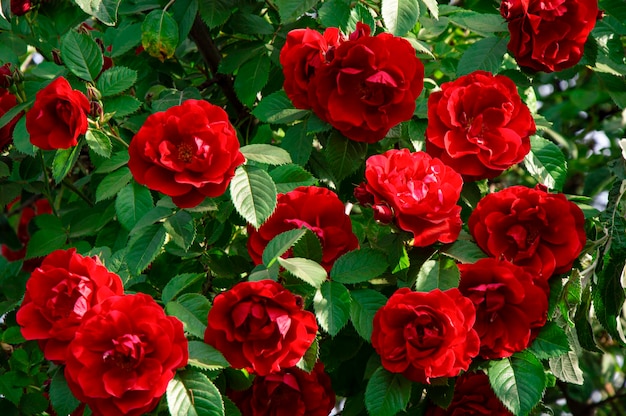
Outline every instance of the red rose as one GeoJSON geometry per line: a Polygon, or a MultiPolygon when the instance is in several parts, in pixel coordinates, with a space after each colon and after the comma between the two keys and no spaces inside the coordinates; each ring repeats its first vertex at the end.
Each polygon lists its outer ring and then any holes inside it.
{"type": "Polygon", "coordinates": [[[162,308],[148,295],[140,293],[132,295],[110,297],[86,312],[73,340],[69,345],[67,362],[64,374],[72,393],[82,402],[86,403],[95,415],[118,416],[139,416],[151,411],[158,403],[178,368],[184,367],[188,360],[188,343],[185,337],[182,324],[176,317],[166,316],[162,308]]]}
{"type": "Polygon", "coordinates": [[[480,201],[468,220],[469,230],[479,246],[492,257],[507,260],[528,270],[534,274],[536,280],[545,281],[555,274],[568,272],[585,245],[584,215],[578,206],[567,200],[564,194],[551,194],[538,187],[533,189],[522,186],[512,186],[501,191],[487,195],[480,201]]]}
{"type": "Polygon", "coordinates": [[[459,264],[461,276],[459,286],[461,293],[472,301],[476,309],[476,322],[473,326],[481,340],[480,354],[483,358],[490,359],[504,358],[527,348],[536,335],[536,330],[545,324],[548,310],[548,297],[545,290],[534,284],[532,275],[523,268],[506,261],[501,261],[487,257],[472,264],[459,264]]]}
{"type": "Polygon", "coordinates": [[[431,378],[456,376],[463,370],[467,370],[472,360],[479,352],[480,340],[473,327],[475,319],[475,309],[471,300],[463,296],[458,289],[454,288],[444,291],[436,289],[430,292],[413,292],[407,288],[401,288],[391,296],[385,306],[378,310],[373,321],[372,346],[381,357],[383,367],[392,373],[402,373],[407,379],[421,383],[429,383],[431,378]]]}
{"type": "Polygon", "coordinates": [[[335,193],[325,188],[310,186],[303,186],[278,196],[277,206],[274,212],[259,229],[249,228],[248,251],[255,264],[262,264],[262,253],[267,245],[276,235],[289,230],[305,227],[312,231],[320,240],[323,252],[321,264],[328,272],[338,257],[359,247],[358,240],[353,232],[350,217],[346,214],[344,205],[335,193]]]}
{"type": "Polygon", "coordinates": [[[325,373],[323,364],[318,361],[310,374],[296,367],[287,368],[277,373],[255,377],[251,388],[245,391],[233,391],[228,394],[241,411],[243,416],[272,416],[276,415],[303,416],[328,416],[334,407],[336,399],[331,384],[329,376],[325,373]]]}
{"type": "Polygon", "coordinates": [[[342,40],[339,30],[335,28],[327,28],[323,35],[311,28],[291,30],[287,35],[286,42],[280,53],[280,62],[283,68],[283,73],[285,78],[283,86],[286,94],[291,100],[296,108],[307,109],[311,108],[308,97],[310,80],[315,74],[316,69],[321,65],[329,62],[332,50],[339,45],[342,40]]]}
{"type": "Polygon", "coordinates": [[[225,192],[234,174],[236,168],[246,160],[239,150],[240,146],[235,129],[231,124],[225,111],[219,107],[205,101],[195,100],[187,100],[181,104],[149,116],[130,143],[128,166],[137,182],[172,197],[173,203],[182,208],[193,207],[201,203],[205,197],[217,197],[225,192]]]}
{"type": "MultiPolygon", "coordinates": [[[[15,261],[23,259],[25,257],[28,241],[30,240],[29,225],[32,219],[38,215],[53,213],[51,207],[47,199],[38,199],[32,206],[26,206],[21,209],[17,232],[17,236],[22,246],[22,248],[18,250],[11,250],[8,246],[4,245],[1,246],[1,253],[8,261],[15,261]]],[[[31,272],[40,265],[41,261],[38,257],[24,261],[23,270],[31,272]]],[[[19,196],[15,201],[8,205],[9,210],[19,200],[19,196]]]]}
{"type": "Polygon", "coordinates": [[[460,173],[466,181],[472,181],[495,177],[513,165],[523,160],[530,150],[530,136],[537,130],[529,109],[522,101],[513,82],[503,75],[496,75],[483,71],[476,71],[451,82],[444,83],[441,90],[430,94],[428,101],[428,126],[426,132],[426,151],[460,173]]]}
{"type": "Polygon", "coordinates": [[[26,114],[26,128],[30,135],[30,140],[32,144],[44,150],[66,149],[77,145],[79,136],[87,132],[88,124],[87,115],[90,109],[89,101],[83,93],[77,90],[73,90],[65,78],[59,77],[37,93],[33,107],[26,114]]]}
{"type": "MultiPolygon", "coordinates": [[[[4,149],[8,144],[12,142],[13,136],[13,131],[22,113],[19,113],[10,121],[4,126],[0,128],[0,151],[4,149]]],[[[0,117],[4,116],[8,112],[17,105],[17,101],[16,97],[5,89],[0,88],[0,117]]]]}
{"type": "Polygon", "coordinates": [[[203,341],[219,350],[234,368],[244,368],[258,375],[266,375],[295,365],[303,356],[315,339],[318,327],[314,315],[310,312],[302,309],[302,301],[278,283],[270,280],[242,282],[217,296],[208,315],[208,324],[203,341]]]}
{"type": "Polygon", "coordinates": [[[375,155],[367,158],[365,171],[366,189],[375,197],[373,206],[384,205],[377,212],[381,215],[385,214],[384,206],[388,205],[392,210],[398,227],[414,234],[414,245],[422,247],[430,245],[438,241],[448,243],[455,241],[461,229],[462,223],[460,216],[461,207],[456,204],[459,198],[463,183],[461,176],[439,160],[423,152],[411,152],[407,149],[392,149],[380,155],[375,155]]]}
{"type": "Polygon", "coordinates": [[[25,296],[21,306],[17,313],[17,322],[21,327],[22,335],[28,340],[38,340],[46,359],[59,362],[66,361],[68,344],[72,341],[84,315],[88,310],[109,297],[123,294],[122,282],[118,275],[108,271],[100,262],[97,257],[85,257],[76,253],[76,249],[72,248],[68,250],[57,250],[45,257],[40,267],[33,272],[27,282],[25,296]]]}
{"type": "Polygon", "coordinates": [[[454,387],[454,394],[451,402],[447,409],[443,409],[434,405],[426,409],[425,416],[467,416],[478,415],[489,416],[514,416],[505,407],[496,396],[491,387],[488,377],[484,373],[481,372],[477,373],[465,373],[458,378],[454,387]]]}
{"type": "Polygon", "coordinates": [[[415,101],[423,89],[424,67],[422,63],[416,56],[415,51],[407,40],[385,33],[372,37],[369,32],[369,26],[359,23],[357,27],[357,35],[342,43],[334,51],[334,56],[328,65],[322,65],[316,69],[314,80],[309,84],[309,102],[315,114],[354,141],[372,143],[380,141],[392,127],[411,118],[416,106],[415,101]]]}
{"type": "Polygon", "coordinates": [[[548,72],[559,71],[573,66],[579,62],[583,55],[585,42],[595,25],[598,12],[598,0],[503,0],[500,9],[501,14],[507,21],[511,38],[508,44],[508,48],[520,66],[530,68],[534,70],[548,72]]]}
{"type": "Polygon", "coordinates": [[[33,0],[11,0],[10,5],[11,13],[17,16],[19,16],[23,15],[29,11],[32,7],[33,0]]]}

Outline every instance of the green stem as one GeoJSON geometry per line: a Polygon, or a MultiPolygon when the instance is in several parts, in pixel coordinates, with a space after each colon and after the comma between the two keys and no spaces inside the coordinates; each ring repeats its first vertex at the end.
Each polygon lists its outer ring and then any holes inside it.
{"type": "Polygon", "coordinates": [[[59,216],[55,206],[54,201],[52,197],[52,192],[50,186],[50,179],[44,159],[42,150],[38,150],[38,154],[44,176],[44,194],[50,203],[51,208],[55,216],[59,216]]]}
{"type": "Polygon", "coordinates": [[[64,178],[62,183],[65,186],[77,195],[86,202],[89,206],[93,207],[94,203],[79,189],[72,183],[66,178],[64,178]]]}

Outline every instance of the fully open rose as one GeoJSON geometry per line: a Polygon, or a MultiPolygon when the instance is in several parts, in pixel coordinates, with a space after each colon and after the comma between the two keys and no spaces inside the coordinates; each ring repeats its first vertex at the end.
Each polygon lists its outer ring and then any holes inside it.
{"type": "Polygon", "coordinates": [[[480,340],[473,327],[475,320],[475,309],[471,300],[463,296],[458,289],[454,288],[443,291],[436,289],[430,292],[414,292],[407,288],[401,288],[391,296],[385,306],[378,310],[373,319],[372,345],[381,358],[383,367],[391,372],[403,374],[407,379],[421,383],[429,383],[432,378],[457,376],[463,370],[467,370],[472,360],[479,352],[480,340]]]}
{"type": "Polygon", "coordinates": [[[548,310],[547,284],[544,288],[535,285],[532,275],[524,269],[509,262],[486,258],[472,264],[459,264],[460,276],[459,290],[474,303],[476,310],[476,322],[474,326],[481,340],[480,355],[487,359],[497,359],[511,356],[514,353],[526,349],[536,334],[536,330],[545,324],[548,310]]]}
{"type": "Polygon", "coordinates": [[[277,235],[288,230],[305,227],[312,231],[320,241],[322,248],[322,254],[321,265],[329,272],[337,258],[349,251],[356,249],[358,245],[358,240],[352,230],[352,223],[345,211],[344,205],[335,193],[325,188],[310,186],[306,187],[299,187],[287,193],[279,195],[275,211],[265,223],[257,230],[251,227],[249,228],[248,251],[256,265],[262,263],[262,254],[268,243],[277,235]]]}
{"type": "Polygon", "coordinates": [[[508,28],[511,38],[507,46],[520,66],[526,67],[539,71],[549,72],[558,71],[571,67],[578,63],[583,56],[584,46],[590,33],[595,25],[598,12],[598,0],[503,0],[500,9],[501,14],[508,21],[508,28]]]}
{"type": "Polygon", "coordinates": [[[483,71],[476,71],[451,82],[444,83],[439,91],[433,92],[428,98],[428,126],[426,132],[426,149],[429,154],[440,159],[461,174],[466,182],[495,177],[513,165],[523,160],[530,150],[530,136],[537,130],[529,109],[522,101],[513,82],[503,75],[496,75],[483,71]]]}
{"type": "Polygon", "coordinates": [[[358,142],[374,143],[383,139],[391,127],[412,117],[416,105],[415,101],[423,89],[424,67],[410,43],[404,39],[385,33],[370,37],[370,27],[362,23],[358,23],[356,32],[351,35],[349,40],[341,43],[334,51],[332,59],[328,65],[322,65],[316,69],[315,81],[309,85],[310,103],[315,113],[323,120],[329,123],[347,137],[358,142]]]}
{"type": "MultiPolygon", "coordinates": [[[[439,160],[423,152],[411,152],[407,149],[392,149],[382,154],[369,157],[366,162],[365,176],[367,183],[359,191],[368,191],[373,199],[372,205],[375,209],[382,210],[386,207],[390,208],[389,216],[393,215],[399,228],[413,233],[415,246],[425,246],[438,242],[449,243],[455,241],[461,229],[462,223],[460,216],[461,207],[457,205],[463,182],[459,174],[439,160]]],[[[361,201],[366,200],[361,196],[361,201]]]]}
{"type": "Polygon", "coordinates": [[[482,372],[466,373],[460,376],[456,381],[452,401],[446,409],[433,405],[427,408],[425,415],[428,416],[513,416],[498,399],[490,385],[488,377],[482,372]]]}
{"type": "Polygon", "coordinates": [[[295,296],[280,284],[270,280],[242,282],[217,296],[208,315],[208,325],[205,332],[205,342],[219,350],[234,368],[243,368],[258,375],[266,375],[296,365],[315,339],[318,328],[314,314],[302,309],[302,299],[295,296]]]}
{"type": "Polygon", "coordinates": [[[568,272],[585,245],[586,235],[584,228],[584,215],[578,206],[571,202],[562,194],[551,194],[539,186],[533,189],[522,186],[512,186],[498,192],[486,195],[477,205],[468,220],[469,230],[479,246],[492,257],[507,260],[528,270],[533,274],[536,280],[547,280],[554,274],[568,272]]]}
{"type": "Polygon", "coordinates": [[[26,293],[21,306],[17,313],[17,321],[21,328],[22,335],[28,340],[38,340],[46,359],[61,362],[66,361],[68,344],[72,341],[85,313],[91,308],[110,296],[123,294],[122,282],[118,275],[108,271],[100,262],[97,257],[85,257],[79,254],[73,248],[68,250],[57,250],[45,257],[40,267],[34,270],[26,284],[26,293]]]}
{"type": "Polygon", "coordinates": [[[328,416],[335,405],[335,394],[332,389],[330,378],[324,371],[324,364],[317,362],[310,374],[296,367],[292,367],[266,376],[256,376],[250,389],[243,391],[233,391],[228,395],[237,405],[243,416],[328,416]]]}
{"type": "Polygon", "coordinates": [[[78,137],[86,132],[88,127],[87,115],[90,109],[89,101],[83,93],[77,90],[73,90],[68,81],[60,76],[38,92],[33,106],[26,114],[26,128],[30,136],[30,140],[32,144],[44,150],[66,149],[78,145],[78,137]]]}
{"type": "Polygon", "coordinates": [[[188,343],[184,333],[182,324],[176,317],[166,316],[162,308],[148,295],[140,293],[134,295],[114,296],[93,307],[86,313],[69,348],[65,377],[72,392],[81,402],[86,402],[96,416],[141,416],[152,410],[158,403],[178,368],[184,367],[188,360],[188,343]]]}
{"type": "Polygon", "coordinates": [[[286,42],[280,53],[280,59],[285,79],[283,86],[286,94],[297,108],[307,109],[311,108],[308,97],[310,89],[309,83],[314,76],[316,69],[323,64],[327,64],[332,56],[334,48],[338,46],[343,37],[337,28],[327,28],[323,35],[312,29],[306,28],[304,29],[294,29],[287,34],[286,42]]]}
{"type": "Polygon", "coordinates": [[[240,146],[235,129],[231,124],[225,111],[217,106],[201,100],[187,100],[181,104],[149,116],[130,143],[128,166],[137,182],[172,197],[173,202],[181,208],[197,207],[206,197],[217,197],[225,192],[234,174],[235,169],[244,162],[244,157],[239,150],[240,146]]]}

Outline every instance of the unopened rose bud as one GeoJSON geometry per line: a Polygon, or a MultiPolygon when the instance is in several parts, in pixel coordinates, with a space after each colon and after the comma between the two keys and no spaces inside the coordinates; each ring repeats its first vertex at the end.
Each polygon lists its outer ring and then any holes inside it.
{"type": "Polygon", "coordinates": [[[87,98],[91,101],[97,101],[101,100],[102,96],[99,90],[94,86],[88,83],[87,88],[87,98]]]}
{"type": "Polygon", "coordinates": [[[77,28],[78,33],[87,34],[88,34],[95,29],[89,25],[85,23],[83,23],[77,28]]]}
{"type": "Polygon", "coordinates": [[[89,115],[93,118],[97,120],[99,120],[103,119],[104,115],[104,111],[102,105],[99,101],[91,101],[90,104],[90,110],[89,115]]]}
{"type": "Polygon", "coordinates": [[[17,84],[23,82],[24,78],[23,74],[18,67],[13,71],[12,78],[14,83],[17,84]]]}
{"type": "Polygon", "coordinates": [[[364,206],[374,204],[374,197],[372,193],[368,191],[365,183],[363,182],[355,188],[353,193],[359,204],[364,206]]]}
{"type": "Polygon", "coordinates": [[[0,88],[4,88],[5,89],[10,87],[13,83],[13,81],[11,63],[7,63],[0,67],[0,88]]]}
{"type": "Polygon", "coordinates": [[[64,65],[63,64],[63,61],[61,55],[60,50],[56,49],[53,49],[52,52],[51,52],[54,63],[60,66],[64,65]]]}
{"type": "Polygon", "coordinates": [[[11,0],[10,5],[11,13],[14,15],[19,16],[23,15],[29,11],[32,7],[32,1],[30,0],[11,0]]]}
{"type": "Polygon", "coordinates": [[[383,224],[388,224],[393,221],[394,215],[392,209],[388,206],[384,204],[377,204],[372,206],[374,213],[374,219],[379,222],[383,224]]]}

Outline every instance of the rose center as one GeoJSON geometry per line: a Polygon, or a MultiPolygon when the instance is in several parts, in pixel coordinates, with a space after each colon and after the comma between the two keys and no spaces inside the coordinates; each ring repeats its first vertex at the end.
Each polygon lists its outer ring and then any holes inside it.
{"type": "Polygon", "coordinates": [[[177,146],[178,155],[177,153],[177,159],[183,163],[190,163],[193,158],[194,154],[194,150],[192,146],[186,143],[182,143],[177,146]]]}
{"type": "Polygon", "coordinates": [[[416,315],[415,319],[408,323],[404,329],[404,336],[408,343],[419,350],[430,350],[438,348],[442,343],[444,330],[439,321],[435,319],[429,311],[416,311],[416,315]]]}
{"type": "Polygon", "coordinates": [[[143,359],[145,351],[144,350],[145,343],[141,341],[140,336],[133,334],[126,334],[112,340],[112,348],[103,354],[103,359],[106,363],[110,363],[122,369],[128,370],[133,369],[139,366],[143,359]]]}
{"type": "Polygon", "coordinates": [[[59,100],[58,102],[57,100],[55,107],[56,113],[59,119],[62,120],[67,123],[71,118],[72,112],[72,106],[69,102],[61,100],[59,100]]]}
{"type": "Polygon", "coordinates": [[[77,318],[82,317],[89,307],[89,302],[92,292],[92,288],[87,283],[86,279],[82,276],[75,279],[66,279],[55,286],[52,290],[54,294],[47,302],[48,310],[53,311],[58,319],[62,319],[67,318],[73,315],[77,318]]]}

